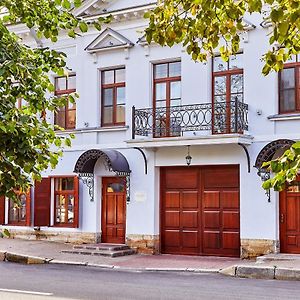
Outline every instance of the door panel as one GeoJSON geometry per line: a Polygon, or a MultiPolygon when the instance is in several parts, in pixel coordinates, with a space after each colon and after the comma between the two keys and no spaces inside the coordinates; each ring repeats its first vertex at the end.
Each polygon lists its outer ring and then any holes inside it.
{"type": "Polygon", "coordinates": [[[280,209],[279,213],[280,229],[280,248],[281,252],[285,253],[300,254],[300,193],[298,188],[296,188],[299,184],[299,178],[297,182],[293,183],[285,190],[280,193],[280,209]]]}
{"type": "Polygon", "coordinates": [[[238,166],[216,166],[212,167],[173,167],[161,169],[161,240],[161,249],[163,253],[199,255],[208,255],[239,256],[240,250],[240,234],[239,230],[240,226],[239,201],[239,175],[238,166]]]}
{"type": "Polygon", "coordinates": [[[101,238],[103,243],[116,243],[121,244],[125,243],[126,216],[126,190],[124,187],[123,178],[118,178],[115,177],[111,178],[103,178],[102,185],[102,236],[101,238]]]}

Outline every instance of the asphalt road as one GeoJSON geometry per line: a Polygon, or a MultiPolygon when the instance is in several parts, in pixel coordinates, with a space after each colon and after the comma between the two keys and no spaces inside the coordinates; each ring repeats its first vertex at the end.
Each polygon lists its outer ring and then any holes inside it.
{"type": "Polygon", "coordinates": [[[215,299],[253,299],[257,300],[262,299],[300,299],[300,282],[267,280],[239,279],[212,274],[204,274],[147,272],[143,273],[106,270],[88,267],[59,265],[23,265],[11,263],[0,263],[0,299],[26,300],[31,299],[35,300],[46,299],[50,300],[59,299],[128,299],[132,300],[137,299],[141,300],[146,299],[215,299]]]}

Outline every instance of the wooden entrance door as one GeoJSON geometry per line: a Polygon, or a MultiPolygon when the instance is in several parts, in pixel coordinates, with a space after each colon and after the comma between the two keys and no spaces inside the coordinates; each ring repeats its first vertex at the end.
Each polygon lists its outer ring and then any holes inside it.
{"type": "Polygon", "coordinates": [[[102,179],[102,235],[101,239],[103,243],[110,243],[125,244],[126,217],[126,190],[125,183],[123,178],[108,177],[102,179]]]}
{"type": "Polygon", "coordinates": [[[208,167],[174,167],[161,169],[161,253],[177,254],[200,255],[239,256],[240,252],[239,192],[239,170],[238,166],[212,166],[208,167]]]}
{"type": "Polygon", "coordinates": [[[279,211],[280,233],[280,251],[284,253],[300,254],[300,180],[288,186],[285,190],[280,193],[280,207],[279,211]]]}

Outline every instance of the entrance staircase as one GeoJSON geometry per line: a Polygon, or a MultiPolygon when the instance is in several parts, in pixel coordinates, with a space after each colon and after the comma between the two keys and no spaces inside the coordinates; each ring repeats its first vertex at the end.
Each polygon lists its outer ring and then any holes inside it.
{"type": "Polygon", "coordinates": [[[117,257],[135,254],[135,250],[131,249],[127,245],[123,244],[108,244],[101,243],[97,244],[92,244],[74,245],[72,250],[63,250],[60,252],[64,253],[73,254],[88,255],[99,256],[112,257],[117,257]]]}

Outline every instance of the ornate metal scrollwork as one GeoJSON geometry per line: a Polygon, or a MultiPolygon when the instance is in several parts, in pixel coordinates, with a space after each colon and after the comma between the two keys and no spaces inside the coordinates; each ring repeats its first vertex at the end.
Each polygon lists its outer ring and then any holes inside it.
{"type": "Polygon", "coordinates": [[[89,191],[90,201],[94,201],[94,174],[92,173],[79,173],[78,176],[81,181],[88,187],[89,191]]]}
{"type": "Polygon", "coordinates": [[[136,135],[145,136],[151,135],[154,137],[171,136],[181,136],[183,132],[209,130],[215,133],[241,133],[246,130],[248,130],[248,105],[236,99],[236,100],[228,102],[204,103],[202,104],[186,105],[167,107],[137,109],[133,108],[133,133],[132,135],[134,139],[136,135]]]}
{"type": "Polygon", "coordinates": [[[122,177],[123,178],[126,189],[126,200],[128,204],[130,201],[130,173],[124,172],[115,172],[118,177],[122,177]]]}

